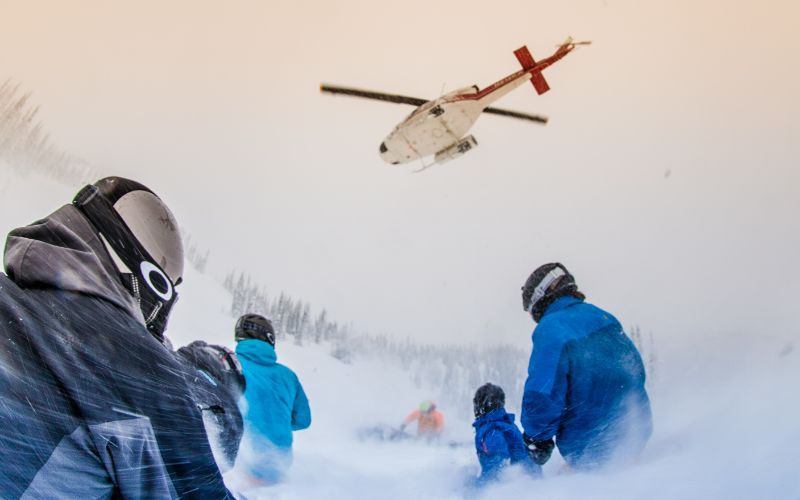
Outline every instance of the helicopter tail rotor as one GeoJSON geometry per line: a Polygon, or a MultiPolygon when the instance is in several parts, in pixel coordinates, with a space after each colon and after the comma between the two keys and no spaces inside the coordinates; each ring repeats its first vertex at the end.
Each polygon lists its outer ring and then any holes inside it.
{"type": "Polygon", "coordinates": [[[587,45],[591,45],[592,42],[588,40],[586,41],[574,41],[570,35],[562,44],[556,46],[556,48],[569,48],[570,50],[578,46],[587,45]]]}

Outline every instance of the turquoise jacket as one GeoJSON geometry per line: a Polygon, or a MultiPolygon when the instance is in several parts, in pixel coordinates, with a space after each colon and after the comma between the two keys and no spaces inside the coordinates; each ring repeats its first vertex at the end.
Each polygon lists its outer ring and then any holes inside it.
{"type": "Polygon", "coordinates": [[[245,426],[259,436],[267,439],[278,448],[292,448],[292,432],[310,427],[311,415],[308,401],[304,391],[295,373],[287,367],[276,362],[277,358],[274,348],[268,342],[252,339],[239,341],[236,348],[236,353],[241,363],[246,382],[244,395],[247,405],[245,417],[245,426]]]}

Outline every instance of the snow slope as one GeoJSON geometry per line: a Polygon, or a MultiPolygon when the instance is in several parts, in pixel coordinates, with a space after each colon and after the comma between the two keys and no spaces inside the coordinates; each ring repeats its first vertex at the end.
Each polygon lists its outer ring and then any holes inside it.
{"type": "MultiPolygon", "coordinates": [[[[488,488],[480,498],[532,497],[554,499],[591,498],[601,499],[752,498],[800,498],[800,478],[796,469],[800,459],[800,405],[796,396],[800,375],[798,355],[793,343],[760,342],[755,331],[750,338],[701,338],[698,345],[661,351],[660,374],[651,388],[657,429],[641,463],[631,468],[599,474],[559,474],[563,463],[558,456],[544,468],[548,478],[539,482],[512,475],[507,483],[488,488]]],[[[471,415],[457,415],[445,407],[449,432],[445,440],[465,445],[456,447],[358,440],[357,430],[381,423],[394,425],[423,398],[439,398],[415,388],[409,374],[385,362],[357,359],[348,365],[330,357],[328,344],[299,346],[288,342],[278,346],[278,360],[295,369],[305,386],[312,405],[313,423],[309,430],[296,433],[295,462],[287,483],[248,494],[248,498],[310,499],[327,498],[399,499],[418,498],[443,499],[464,497],[463,482],[477,467],[471,440],[471,415]]],[[[233,319],[225,314],[231,298],[217,283],[190,270],[171,334],[177,345],[196,337],[231,345],[233,319]]],[[[237,478],[228,476],[235,488],[237,478]]]]}
{"type": "MultiPolygon", "coordinates": [[[[485,489],[476,498],[618,499],[735,498],[800,498],[800,433],[797,388],[800,381],[800,347],[794,337],[746,332],[735,335],[708,335],[689,344],[683,339],[662,341],[658,377],[651,389],[655,416],[655,434],[639,465],[600,474],[560,474],[561,462],[557,456],[545,468],[546,479],[535,482],[511,473],[506,482],[485,489]]],[[[356,358],[348,365],[330,356],[328,344],[298,346],[287,340],[277,346],[279,361],[294,369],[305,387],[312,405],[312,428],[295,434],[295,463],[285,484],[248,492],[248,498],[305,499],[336,498],[358,499],[463,498],[465,477],[476,470],[469,416],[444,408],[449,432],[445,441],[468,446],[427,445],[413,442],[393,443],[358,439],[358,429],[378,424],[395,425],[422,399],[440,397],[415,388],[410,375],[391,363],[356,358]]],[[[228,315],[231,297],[219,283],[187,266],[184,284],[179,287],[180,298],[167,333],[177,347],[197,338],[232,346],[233,318],[228,315]]],[[[4,232],[37,219],[69,201],[80,186],[67,187],[33,174],[23,176],[0,163],[0,229],[4,232]]],[[[235,471],[226,476],[233,488],[241,488],[235,471]]]]}

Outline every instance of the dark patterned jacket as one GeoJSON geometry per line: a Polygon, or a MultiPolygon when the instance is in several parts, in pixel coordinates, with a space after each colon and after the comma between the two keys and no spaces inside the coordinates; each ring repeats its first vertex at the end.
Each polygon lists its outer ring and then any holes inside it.
{"type": "Polygon", "coordinates": [[[206,437],[200,410],[192,399],[182,366],[172,352],[147,332],[136,303],[122,285],[111,258],[93,228],[75,208],[68,204],[43,220],[9,233],[4,262],[7,276],[0,275],[0,485],[3,498],[230,498],[206,437]]]}

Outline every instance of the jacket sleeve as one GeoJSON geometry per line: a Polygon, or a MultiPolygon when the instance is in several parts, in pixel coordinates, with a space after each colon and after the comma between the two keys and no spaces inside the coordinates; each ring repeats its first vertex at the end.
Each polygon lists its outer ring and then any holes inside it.
{"type": "Polygon", "coordinates": [[[420,418],[420,414],[419,410],[414,410],[402,421],[403,425],[407,425],[414,421],[415,421],[420,418]]]}
{"type": "Polygon", "coordinates": [[[292,430],[295,431],[305,429],[309,427],[311,423],[311,413],[307,397],[298,379],[297,382],[297,390],[292,410],[292,430]]]}
{"type": "Polygon", "coordinates": [[[556,434],[564,408],[567,384],[568,358],[566,354],[566,345],[556,325],[540,324],[534,334],[535,341],[528,368],[528,376],[524,388],[521,416],[520,420],[526,435],[537,441],[550,439],[556,434]]]}

